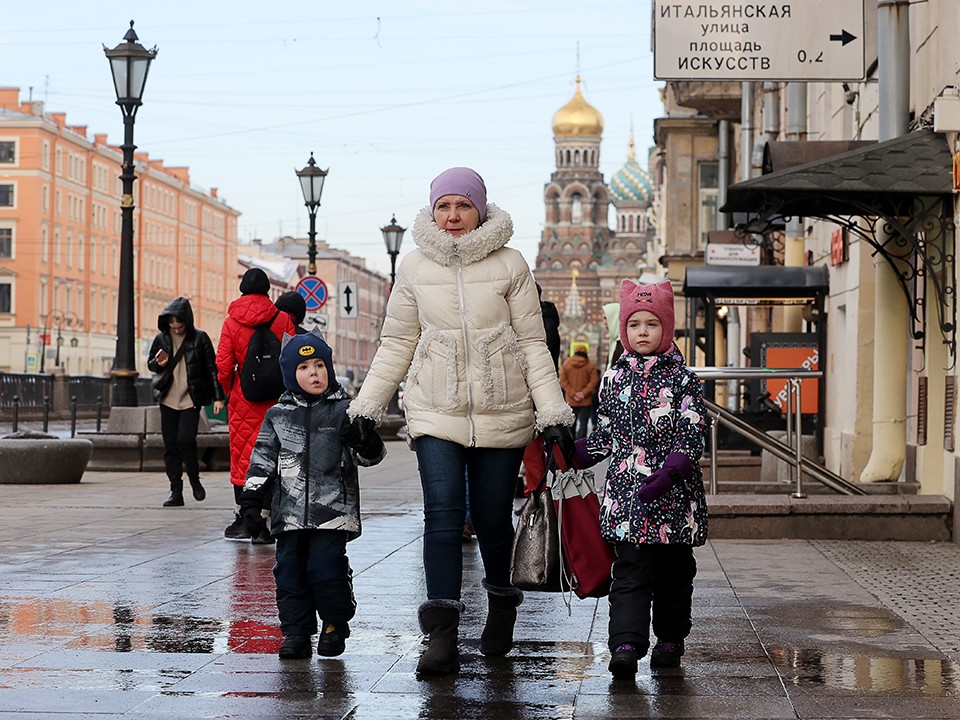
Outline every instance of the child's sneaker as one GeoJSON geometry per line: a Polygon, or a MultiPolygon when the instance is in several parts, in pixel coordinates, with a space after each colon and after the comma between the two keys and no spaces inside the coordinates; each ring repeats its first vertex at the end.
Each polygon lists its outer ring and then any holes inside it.
{"type": "Polygon", "coordinates": [[[310,638],[305,636],[286,636],[283,641],[279,649],[278,654],[279,658],[284,659],[302,659],[309,658],[312,653],[310,638]]]}
{"type": "Polygon", "coordinates": [[[650,667],[679,667],[681,664],[681,657],[684,653],[684,645],[683,641],[669,642],[671,641],[658,641],[655,646],[651,654],[650,663],[650,667]]]}
{"type": "Polygon", "coordinates": [[[637,674],[638,666],[638,661],[641,656],[635,646],[631,643],[624,643],[615,648],[608,666],[608,670],[612,673],[614,680],[633,680],[637,674]]]}
{"type": "Polygon", "coordinates": [[[325,657],[335,657],[341,655],[345,650],[345,640],[350,636],[350,632],[348,623],[344,622],[338,625],[331,623],[324,623],[321,628],[320,637],[318,641],[317,650],[318,655],[325,657]]]}

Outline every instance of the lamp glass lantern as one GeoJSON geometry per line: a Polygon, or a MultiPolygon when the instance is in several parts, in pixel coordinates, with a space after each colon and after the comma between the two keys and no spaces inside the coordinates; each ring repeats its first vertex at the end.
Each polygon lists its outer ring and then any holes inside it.
{"type": "Polygon", "coordinates": [[[148,50],[139,44],[137,35],[133,28],[134,21],[130,21],[130,28],[124,36],[124,41],[111,50],[104,46],[104,51],[110,63],[118,104],[123,108],[125,113],[133,114],[141,103],[142,96],[151,62],[156,57],[157,49],[148,50]]]}
{"type": "Polygon", "coordinates": [[[328,172],[317,167],[312,152],[307,166],[296,172],[301,184],[305,204],[313,213],[319,207],[325,178],[328,172]]]}
{"type": "Polygon", "coordinates": [[[394,214],[389,224],[381,228],[381,230],[388,254],[394,256],[398,254],[400,249],[404,233],[406,229],[398,225],[394,214]]]}
{"type": "Polygon", "coordinates": [[[396,259],[398,255],[402,241],[405,228],[398,225],[394,213],[389,224],[381,228],[386,248],[391,260],[391,288],[395,281],[395,277],[396,259]]]}

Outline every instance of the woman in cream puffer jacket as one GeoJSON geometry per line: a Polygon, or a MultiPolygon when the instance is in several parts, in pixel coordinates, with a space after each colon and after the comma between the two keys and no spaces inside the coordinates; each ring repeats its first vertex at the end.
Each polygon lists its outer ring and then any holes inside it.
{"type": "Polygon", "coordinates": [[[504,655],[511,648],[513,625],[522,594],[510,584],[510,559],[513,535],[512,500],[523,450],[539,429],[549,438],[565,444],[574,415],[564,399],[547,346],[537,290],[527,263],[518,251],[505,247],[513,232],[511,216],[488,202],[482,178],[469,168],[450,168],[431,183],[431,205],[418,214],[411,234],[418,247],[402,260],[387,308],[380,346],[348,415],[378,421],[401,380],[405,379],[404,406],[409,436],[417,453],[425,506],[424,560],[428,600],[420,607],[420,623],[432,639],[418,666],[419,674],[443,674],[456,668],[456,633],[461,610],[462,534],[468,485],[471,515],[484,563],[490,610],[480,643],[484,655],[504,655]]]}

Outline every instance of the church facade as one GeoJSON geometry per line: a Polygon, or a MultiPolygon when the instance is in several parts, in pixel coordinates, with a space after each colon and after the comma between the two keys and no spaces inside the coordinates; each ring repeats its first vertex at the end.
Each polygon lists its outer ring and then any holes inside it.
{"type": "Polygon", "coordinates": [[[552,126],[555,145],[555,169],[544,189],[545,221],[533,274],[543,289],[543,296],[557,305],[561,315],[562,359],[571,354],[573,345],[588,345],[591,357],[600,368],[605,366],[610,342],[603,305],[618,302],[620,280],[660,277],[655,217],[656,195],[653,180],[636,159],[631,136],[626,164],[606,184],[600,168],[600,148],[604,124],[602,114],[586,101],[581,90],[581,79],[577,76],[575,92],[571,100],[554,114],[552,126]],[[611,205],[615,212],[614,227],[610,225],[611,205]]]}

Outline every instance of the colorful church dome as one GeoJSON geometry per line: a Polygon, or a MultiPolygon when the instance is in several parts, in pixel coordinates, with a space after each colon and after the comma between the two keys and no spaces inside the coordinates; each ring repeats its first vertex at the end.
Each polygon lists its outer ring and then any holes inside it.
{"type": "Polygon", "coordinates": [[[649,173],[640,166],[635,157],[633,140],[631,137],[627,163],[613,175],[609,183],[614,203],[651,203],[653,196],[653,181],[649,173]]]}
{"type": "Polygon", "coordinates": [[[577,76],[574,96],[568,103],[555,112],[552,123],[554,136],[561,137],[601,137],[604,125],[602,114],[584,99],[580,89],[581,79],[577,76]]]}

